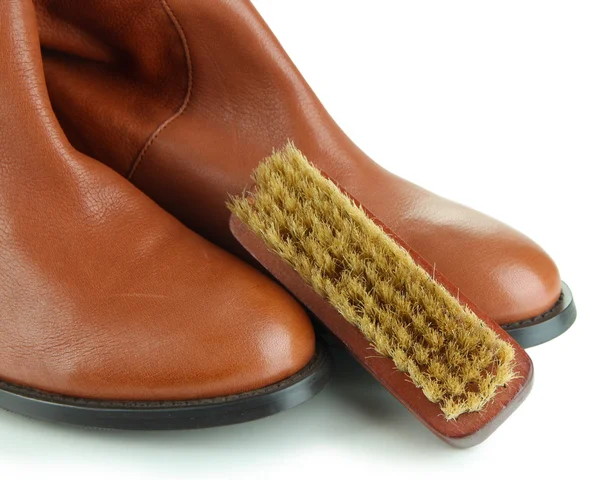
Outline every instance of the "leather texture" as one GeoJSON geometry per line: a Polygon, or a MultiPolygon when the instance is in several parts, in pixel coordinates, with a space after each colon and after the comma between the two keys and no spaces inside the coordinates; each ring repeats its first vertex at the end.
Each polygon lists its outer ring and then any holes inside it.
{"type": "Polygon", "coordinates": [[[140,10],[140,0],[113,2],[94,0],[82,4],[74,0],[37,0],[50,98],[69,138],[83,151],[96,156],[126,177],[192,229],[237,255],[247,258],[229,231],[225,199],[249,186],[251,169],[263,158],[292,139],[308,158],[349,192],[497,322],[505,325],[539,315],[554,306],[562,287],[556,266],[544,251],[530,239],[506,225],[483,214],[440,197],[390,173],[366,156],[339,128],[316,97],[249,0],[151,0],[140,10]]]}
{"type": "MultiPolygon", "coordinates": [[[[123,400],[179,400],[209,398],[249,391],[281,381],[304,367],[314,355],[315,341],[313,327],[303,309],[279,286],[237,258],[191,232],[114,171],[76,151],[67,141],[53,114],[45,86],[35,10],[31,0],[3,0],[0,17],[0,377],[3,381],[76,397],[123,400]]],[[[122,142],[123,151],[131,151],[131,144],[122,142]]]]}

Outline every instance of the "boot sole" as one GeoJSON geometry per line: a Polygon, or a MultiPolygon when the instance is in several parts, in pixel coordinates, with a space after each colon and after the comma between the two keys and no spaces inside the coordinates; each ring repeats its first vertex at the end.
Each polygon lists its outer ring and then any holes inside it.
{"type": "Polygon", "coordinates": [[[95,428],[129,430],[173,430],[203,428],[235,424],[263,418],[296,406],[308,400],[322,390],[329,380],[331,372],[331,358],[326,348],[322,345],[318,345],[314,357],[302,370],[279,383],[259,389],[239,394],[208,399],[177,401],[143,402],[107,401],[69,397],[0,382],[0,408],[29,417],[42,420],[95,428]]]}
{"type": "Polygon", "coordinates": [[[563,334],[572,326],[576,319],[577,313],[572,293],[567,284],[563,282],[561,294],[556,304],[548,311],[538,316],[511,324],[502,326],[523,348],[528,348],[545,343],[563,334]]]}

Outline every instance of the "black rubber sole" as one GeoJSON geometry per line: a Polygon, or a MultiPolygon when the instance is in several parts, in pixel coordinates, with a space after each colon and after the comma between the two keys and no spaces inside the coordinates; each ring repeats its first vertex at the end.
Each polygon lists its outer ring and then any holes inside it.
{"type": "Polygon", "coordinates": [[[33,389],[0,382],[0,408],[32,418],[81,426],[108,429],[137,430],[172,430],[214,427],[245,422],[269,416],[301,404],[321,391],[329,380],[331,372],[331,359],[327,348],[319,344],[316,354],[306,367],[292,376],[274,385],[241,394],[210,399],[162,402],[138,402],[104,401],[81,399],[46,393],[33,389]]]}
{"type": "Polygon", "coordinates": [[[577,314],[576,309],[572,294],[567,284],[562,282],[562,292],[556,304],[548,311],[536,317],[525,320],[512,324],[503,327],[523,348],[527,348],[542,344],[555,338],[567,331],[574,324],[577,314]]]}

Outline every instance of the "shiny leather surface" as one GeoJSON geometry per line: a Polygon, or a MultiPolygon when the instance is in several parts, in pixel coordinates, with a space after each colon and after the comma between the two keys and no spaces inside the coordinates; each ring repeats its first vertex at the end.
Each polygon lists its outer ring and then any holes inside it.
{"type": "Polygon", "coordinates": [[[44,82],[35,13],[31,0],[3,0],[0,17],[0,380],[75,397],[130,400],[182,400],[234,394],[266,386],[288,377],[306,365],[314,353],[314,332],[305,312],[283,289],[238,259],[188,230],[114,171],[72,149],[53,115],[44,82]]]}
{"type": "Polygon", "coordinates": [[[384,170],[355,146],[330,117],[249,1],[152,0],[147,8],[163,20],[154,19],[155,24],[170,22],[168,28],[155,28],[150,35],[132,30],[123,46],[113,42],[124,32],[114,24],[136,17],[136,1],[116,2],[86,1],[86,9],[103,11],[93,29],[86,19],[91,13],[73,13],[75,0],[39,0],[38,14],[43,18],[41,34],[45,50],[44,60],[52,102],[70,138],[125,176],[192,229],[240,256],[244,254],[229,232],[225,199],[248,186],[250,172],[262,158],[292,139],[316,165],[346,189],[495,320],[505,324],[529,318],[550,309],[559,297],[561,285],[556,266],[543,250],[530,239],[502,223],[473,210],[440,197],[384,170]],[[138,81],[134,101],[110,83],[116,75],[138,81]],[[87,52],[79,39],[86,37],[110,52],[99,62],[94,51],[87,52]],[[156,78],[166,78],[163,66],[168,64],[169,82],[153,90],[146,87],[156,78]],[[125,131],[129,138],[140,139],[136,150],[121,141],[125,131]],[[148,61],[148,41],[155,55],[164,59],[148,61]],[[165,107],[162,116],[156,114],[156,102],[165,107]],[[69,29],[60,28],[69,16],[69,29]],[[179,35],[179,44],[174,48],[174,35],[179,35]],[[146,105],[150,115],[139,114],[146,105]],[[70,5],[68,14],[59,6],[70,5]]]}

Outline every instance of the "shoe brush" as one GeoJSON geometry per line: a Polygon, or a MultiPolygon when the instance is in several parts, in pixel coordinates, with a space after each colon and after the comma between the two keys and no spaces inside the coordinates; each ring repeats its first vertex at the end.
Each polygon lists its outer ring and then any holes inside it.
{"type": "Polygon", "coordinates": [[[532,384],[533,369],[530,358],[498,325],[483,314],[446,279],[330,178],[309,162],[290,142],[286,147],[261,162],[253,174],[254,187],[242,196],[232,198],[228,206],[232,212],[230,227],[237,239],[257,260],[313,313],[388,390],[440,438],[458,447],[472,446],[484,440],[524,399],[532,384]]]}

